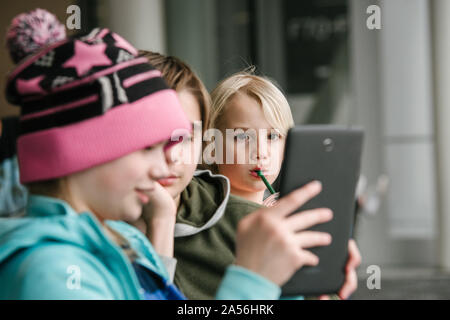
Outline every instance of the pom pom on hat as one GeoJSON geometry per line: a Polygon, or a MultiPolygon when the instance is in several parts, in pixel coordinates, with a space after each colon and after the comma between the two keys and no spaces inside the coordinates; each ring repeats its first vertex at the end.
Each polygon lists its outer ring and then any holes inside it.
{"type": "Polygon", "coordinates": [[[64,40],[66,37],[65,27],[53,14],[43,9],[38,8],[27,13],[23,13],[15,17],[12,21],[7,33],[6,39],[11,58],[16,64],[23,59],[30,55],[34,54],[42,48],[58,41],[64,40]]]}

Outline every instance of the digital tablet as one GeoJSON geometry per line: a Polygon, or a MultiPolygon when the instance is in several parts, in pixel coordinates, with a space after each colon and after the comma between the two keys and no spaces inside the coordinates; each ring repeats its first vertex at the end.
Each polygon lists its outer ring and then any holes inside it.
{"type": "Polygon", "coordinates": [[[353,227],[355,203],[355,191],[360,172],[360,163],[363,139],[363,130],[327,125],[307,125],[303,126],[297,126],[289,130],[287,137],[283,161],[280,173],[280,197],[314,180],[322,182],[322,192],[317,196],[299,208],[296,212],[317,208],[330,208],[333,212],[333,219],[326,223],[314,226],[310,230],[330,233],[332,237],[332,242],[329,246],[312,248],[308,249],[319,257],[319,263],[316,267],[305,266],[298,270],[294,275],[282,288],[282,296],[303,295],[316,295],[337,293],[345,281],[345,267],[348,256],[348,242],[351,236],[353,227]]]}

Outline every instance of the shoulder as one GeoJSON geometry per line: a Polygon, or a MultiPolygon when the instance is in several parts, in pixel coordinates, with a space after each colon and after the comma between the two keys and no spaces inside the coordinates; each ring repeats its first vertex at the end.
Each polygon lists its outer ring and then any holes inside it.
{"type": "Polygon", "coordinates": [[[236,228],[240,220],[249,214],[261,208],[262,206],[256,203],[247,200],[235,195],[230,194],[226,208],[226,210],[222,220],[226,220],[232,227],[234,229],[236,228]]]}
{"type": "Polygon", "coordinates": [[[257,203],[250,201],[238,196],[231,194],[228,201],[227,210],[237,210],[246,214],[250,213],[263,207],[263,206],[257,203]]]}

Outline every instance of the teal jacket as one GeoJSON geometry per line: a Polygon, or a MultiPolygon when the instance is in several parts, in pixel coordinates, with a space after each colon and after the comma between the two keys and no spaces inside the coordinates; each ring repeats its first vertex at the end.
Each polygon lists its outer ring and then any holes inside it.
{"type": "MultiPolygon", "coordinates": [[[[0,218],[0,299],[143,299],[142,290],[133,267],[121,249],[107,236],[98,220],[90,213],[77,213],[65,202],[58,199],[40,196],[30,196],[25,216],[20,218],[0,218]]],[[[230,266],[216,295],[217,299],[277,299],[280,294],[280,288],[271,282],[256,274],[238,266],[230,266]]],[[[107,221],[108,225],[127,239],[139,257],[136,262],[158,274],[166,283],[170,282],[168,273],[162,261],[150,243],[141,232],[126,223],[115,221],[107,221]]]]}

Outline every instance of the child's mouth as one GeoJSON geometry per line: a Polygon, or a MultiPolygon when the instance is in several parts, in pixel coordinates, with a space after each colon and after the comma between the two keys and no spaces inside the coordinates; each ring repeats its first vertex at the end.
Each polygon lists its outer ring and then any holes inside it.
{"type": "Polygon", "coordinates": [[[254,177],[259,179],[260,178],[258,174],[258,170],[259,171],[263,174],[265,175],[267,172],[258,167],[259,168],[255,168],[251,170],[250,169],[250,174],[254,177]]]}
{"type": "Polygon", "coordinates": [[[176,182],[176,180],[180,177],[174,176],[176,175],[172,175],[166,178],[160,179],[158,181],[163,187],[170,186],[176,182]]]}

